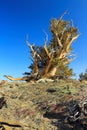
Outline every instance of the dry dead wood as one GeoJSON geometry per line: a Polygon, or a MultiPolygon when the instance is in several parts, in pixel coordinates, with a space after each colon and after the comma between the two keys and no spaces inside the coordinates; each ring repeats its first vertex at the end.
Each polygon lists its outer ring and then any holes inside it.
{"type": "Polygon", "coordinates": [[[0,122],[1,126],[3,126],[6,130],[10,130],[11,127],[23,127],[23,124],[18,121],[16,121],[12,119],[10,120],[11,119],[6,119],[0,118],[0,122]]]}

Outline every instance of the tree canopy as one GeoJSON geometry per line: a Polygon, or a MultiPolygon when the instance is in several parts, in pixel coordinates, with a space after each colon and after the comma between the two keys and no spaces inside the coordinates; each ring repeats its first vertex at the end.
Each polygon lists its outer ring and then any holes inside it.
{"type": "Polygon", "coordinates": [[[43,77],[50,78],[56,76],[61,76],[70,77],[72,74],[72,69],[69,69],[69,64],[75,57],[74,53],[73,55],[72,52],[72,48],[71,46],[75,39],[77,39],[79,35],[78,30],[78,28],[75,28],[71,21],[67,21],[62,19],[62,16],[58,19],[55,18],[51,20],[50,25],[50,30],[52,34],[52,38],[48,45],[47,44],[48,40],[48,36],[45,32],[46,38],[43,46],[35,46],[30,44],[28,40],[27,41],[26,40],[27,44],[31,50],[32,64],[28,67],[31,68],[31,75],[36,75],[36,77],[45,78],[43,77]]]}
{"type": "MultiPolygon", "coordinates": [[[[79,35],[78,28],[74,27],[73,22],[71,21],[67,21],[63,19],[63,14],[59,19],[55,18],[52,19],[50,23],[50,32],[52,33],[52,37],[48,44],[48,36],[45,31],[45,38],[46,36],[43,46],[35,46],[34,44],[30,44],[27,38],[26,42],[30,50],[32,61],[31,65],[28,67],[32,70],[31,71],[30,73],[26,72],[24,73],[27,74],[26,78],[24,76],[24,79],[28,78],[30,81],[31,77],[36,80],[43,78],[56,78],[54,77],[63,78],[68,78],[73,75],[73,71],[69,67],[70,62],[75,58],[75,54],[72,53],[73,49],[72,48],[72,43],[77,39],[79,35]]],[[[22,79],[23,81],[23,78],[22,79]]]]}

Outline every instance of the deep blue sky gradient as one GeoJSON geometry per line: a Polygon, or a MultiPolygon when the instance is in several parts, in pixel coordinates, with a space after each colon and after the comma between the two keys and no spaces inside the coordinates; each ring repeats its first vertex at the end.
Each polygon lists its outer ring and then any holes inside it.
{"type": "Polygon", "coordinates": [[[49,30],[50,24],[50,20],[53,18],[59,18],[67,9],[69,13],[69,14],[65,16],[64,17],[65,20],[71,20],[71,18],[74,22],[75,27],[79,27],[80,36],[73,44],[74,53],[78,56],[77,57],[69,66],[73,68],[77,78],[79,73],[84,72],[87,67],[87,0],[0,0],[0,80],[5,78],[2,76],[5,74],[14,76],[15,77],[22,77],[24,72],[30,70],[27,68],[31,63],[29,49],[26,44],[26,36],[28,33],[30,43],[35,43],[35,45],[43,45],[45,37],[43,30],[47,32],[49,36],[50,41],[51,37],[49,30]]]}

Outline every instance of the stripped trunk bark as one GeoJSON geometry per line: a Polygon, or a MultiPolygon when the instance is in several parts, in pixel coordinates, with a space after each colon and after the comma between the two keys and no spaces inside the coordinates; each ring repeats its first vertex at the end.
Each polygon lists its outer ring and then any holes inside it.
{"type": "Polygon", "coordinates": [[[48,62],[46,67],[43,73],[42,78],[49,77],[47,76],[52,64],[52,59],[50,59],[49,62],[48,62]]]}

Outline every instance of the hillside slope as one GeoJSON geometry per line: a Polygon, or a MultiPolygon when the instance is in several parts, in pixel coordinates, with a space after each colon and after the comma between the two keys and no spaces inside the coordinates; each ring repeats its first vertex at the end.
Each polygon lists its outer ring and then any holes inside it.
{"type": "MultiPolygon", "coordinates": [[[[83,97],[83,95],[86,96],[87,90],[87,86],[86,84],[82,84],[78,81],[72,80],[68,81],[58,80],[59,81],[49,82],[32,83],[20,82],[8,82],[2,81],[0,84],[0,129],[11,130],[64,130],[72,130],[73,126],[65,122],[66,117],[68,112],[66,108],[66,104],[72,100],[81,100],[83,97]]],[[[79,129],[80,130],[80,128],[83,129],[79,126],[78,125],[79,129]]],[[[85,125],[85,126],[87,130],[86,123],[85,125]]],[[[77,127],[76,130],[78,129],[77,127]]],[[[84,127],[83,130],[85,129],[84,127]]]]}

